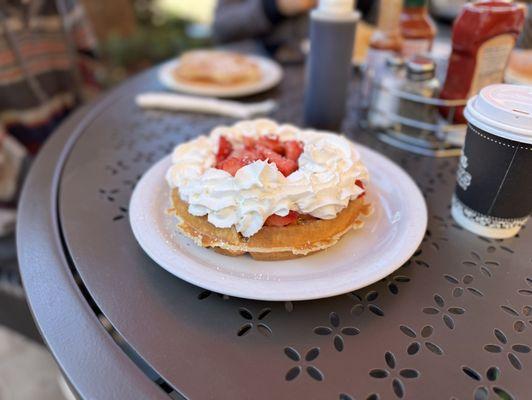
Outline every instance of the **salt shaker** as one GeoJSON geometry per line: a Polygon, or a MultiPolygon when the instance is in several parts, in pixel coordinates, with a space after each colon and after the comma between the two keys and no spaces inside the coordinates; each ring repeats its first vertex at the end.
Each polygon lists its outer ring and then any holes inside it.
{"type": "Polygon", "coordinates": [[[398,115],[399,99],[395,93],[405,78],[404,67],[405,63],[403,58],[397,55],[391,55],[386,60],[386,66],[385,71],[382,75],[380,82],[375,85],[372,93],[370,111],[368,115],[368,121],[371,128],[386,128],[390,126],[394,120],[393,117],[398,115]]]}
{"type": "Polygon", "coordinates": [[[430,143],[436,139],[436,134],[427,125],[434,126],[438,120],[438,115],[436,107],[432,104],[422,102],[422,98],[431,99],[438,96],[440,87],[440,83],[435,76],[435,64],[433,60],[426,56],[417,55],[411,58],[407,63],[407,75],[403,85],[398,89],[403,93],[399,103],[399,116],[404,120],[401,126],[401,133],[407,135],[406,139],[421,146],[426,145],[430,148],[430,143]],[[408,95],[416,96],[412,100],[408,98],[408,95]]]}

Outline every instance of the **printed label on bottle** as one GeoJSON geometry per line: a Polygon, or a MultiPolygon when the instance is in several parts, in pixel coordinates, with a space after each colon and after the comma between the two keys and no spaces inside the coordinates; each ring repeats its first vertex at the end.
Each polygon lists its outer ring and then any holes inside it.
{"type": "Polygon", "coordinates": [[[475,70],[471,86],[468,95],[470,97],[478,93],[482,88],[491,84],[499,83],[503,81],[504,71],[510,54],[515,44],[515,38],[510,34],[504,34],[495,37],[483,43],[478,49],[475,70]]]}
{"type": "Polygon", "coordinates": [[[417,54],[425,54],[430,52],[432,43],[432,39],[404,39],[402,43],[402,55],[406,58],[413,56],[417,54]]]}

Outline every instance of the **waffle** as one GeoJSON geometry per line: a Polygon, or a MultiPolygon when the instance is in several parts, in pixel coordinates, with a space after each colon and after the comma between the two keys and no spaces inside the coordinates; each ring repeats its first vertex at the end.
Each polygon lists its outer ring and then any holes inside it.
{"type": "Polygon", "coordinates": [[[261,71],[256,62],[249,57],[236,53],[224,51],[206,50],[196,50],[184,54],[180,59],[179,63],[174,72],[174,77],[179,81],[190,83],[223,86],[232,86],[256,82],[261,79],[261,71]]]}
{"type": "Polygon", "coordinates": [[[265,226],[253,236],[246,238],[239,234],[234,227],[228,228],[218,228],[209,223],[206,216],[200,217],[191,215],[188,211],[188,204],[181,200],[177,189],[172,189],[170,196],[172,207],[168,210],[169,214],[177,217],[178,222],[177,227],[182,234],[191,239],[198,245],[203,247],[212,248],[219,253],[231,256],[238,256],[248,253],[255,259],[266,261],[286,260],[301,257],[330,247],[337,243],[339,239],[351,229],[360,229],[363,225],[362,217],[370,215],[373,210],[371,205],[365,202],[364,196],[350,202],[334,219],[326,220],[302,217],[295,224],[282,227],[265,226]]]}

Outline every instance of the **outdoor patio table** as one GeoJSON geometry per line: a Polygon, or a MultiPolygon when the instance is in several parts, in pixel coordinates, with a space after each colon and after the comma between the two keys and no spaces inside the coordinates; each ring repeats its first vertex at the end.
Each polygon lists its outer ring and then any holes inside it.
{"type": "MultiPolygon", "coordinates": [[[[141,249],[133,237],[128,220],[128,204],[133,187],[145,171],[178,143],[209,132],[216,125],[233,123],[231,119],[202,115],[140,110],[133,101],[137,93],[160,89],[155,68],[134,78],[77,112],[57,131],[36,160],[22,196],[18,230],[20,266],[27,296],[40,331],[74,391],[83,399],[396,399],[444,399],[531,398],[532,386],[532,227],[525,228],[518,237],[508,240],[487,240],[459,228],[450,216],[450,201],[454,186],[457,158],[437,159],[415,155],[390,147],[358,127],[357,96],[351,98],[344,131],[350,138],[384,153],[411,174],[425,195],[429,211],[429,226],[422,244],[411,260],[390,276],[367,288],[333,298],[301,302],[264,302],[230,298],[187,284],[156,265],[141,249]]],[[[280,104],[272,118],[297,124],[302,121],[303,67],[287,66],[281,86],[253,100],[274,97],[280,104]]]]}

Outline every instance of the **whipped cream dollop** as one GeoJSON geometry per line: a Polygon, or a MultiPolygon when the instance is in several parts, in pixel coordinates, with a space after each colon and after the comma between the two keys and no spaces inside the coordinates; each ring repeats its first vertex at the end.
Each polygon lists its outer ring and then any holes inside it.
{"type": "Polygon", "coordinates": [[[188,212],[195,216],[207,216],[210,223],[219,228],[228,228],[232,226],[245,237],[250,237],[260,230],[267,218],[273,214],[285,217],[291,210],[323,219],[332,219],[353,200],[365,191],[355,184],[356,180],[366,181],[370,178],[353,144],[343,137],[336,134],[311,130],[303,130],[291,125],[281,125],[266,119],[238,122],[230,127],[217,127],[207,136],[202,136],[177,146],[172,153],[172,165],[167,172],[166,178],[170,188],[178,188],[181,199],[189,205],[188,212]],[[303,143],[303,151],[298,161],[299,169],[286,177],[279,171],[274,163],[258,160],[239,169],[234,176],[223,170],[214,168],[219,139],[223,135],[234,144],[243,143],[243,137],[259,138],[264,135],[277,135],[281,141],[298,140],[303,143]]]}

